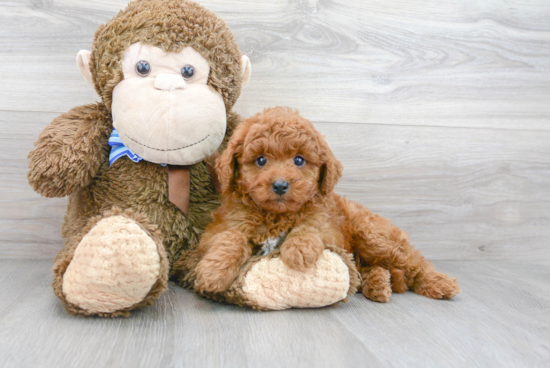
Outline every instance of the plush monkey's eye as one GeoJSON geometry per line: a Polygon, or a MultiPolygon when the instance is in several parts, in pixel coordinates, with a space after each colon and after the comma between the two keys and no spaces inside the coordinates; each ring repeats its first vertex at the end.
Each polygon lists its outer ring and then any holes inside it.
{"type": "Polygon", "coordinates": [[[264,165],[267,163],[267,159],[265,157],[261,156],[259,156],[256,160],[256,164],[260,167],[266,166],[264,165]]]}
{"type": "Polygon", "coordinates": [[[187,80],[192,78],[194,74],[194,67],[191,65],[187,64],[181,69],[181,73],[184,79],[188,79],[187,80]]]}
{"type": "Polygon", "coordinates": [[[137,74],[143,77],[144,77],[150,74],[151,70],[151,66],[150,65],[147,61],[143,60],[136,62],[136,70],[137,74]]]}
{"type": "Polygon", "coordinates": [[[299,156],[295,156],[294,159],[294,164],[299,167],[301,167],[305,165],[305,159],[303,157],[299,156]]]}

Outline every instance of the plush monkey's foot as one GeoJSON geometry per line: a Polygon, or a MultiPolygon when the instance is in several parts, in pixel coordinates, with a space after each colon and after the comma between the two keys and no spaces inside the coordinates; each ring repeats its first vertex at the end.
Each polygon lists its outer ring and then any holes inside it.
{"type": "Polygon", "coordinates": [[[144,216],[135,215],[130,211],[123,212],[116,209],[105,214],[105,216],[92,219],[83,236],[65,257],[59,258],[54,269],[54,290],[63,301],[68,312],[72,314],[111,316],[127,316],[132,309],[151,304],[167,286],[168,263],[160,235],[155,226],[148,223],[144,216]]]}
{"type": "Polygon", "coordinates": [[[435,299],[449,299],[455,296],[461,291],[456,278],[453,278],[445,274],[439,272],[434,269],[430,269],[419,274],[415,279],[415,283],[413,286],[413,291],[420,295],[435,299]]]}
{"type": "MultiPolygon", "coordinates": [[[[338,302],[347,300],[348,296],[355,293],[360,282],[358,273],[355,267],[352,256],[344,251],[335,247],[327,246],[313,267],[303,271],[294,270],[285,265],[281,259],[279,250],[274,251],[265,256],[254,256],[242,267],[238,277],[226,291],[219,293],[208,293],[200,292],[203,296],[216,300],[250,307],[262,310],[279,310],[291,308],[315,308],[334,304],[338,302]]],[[[174,266],[176,276],[184,287],[196,289],[194,283],[195,276],[194,267],[198,262],[198,252],[192,251],[184,255],[174,266]]]]}
{"type": "Polygon", "coordinates": [[[365,267],[362,271],[362,292],[365,297],[377,302],[389,302],[392,292],[390,281],[390,272],[385,268],[378,266],[373,266],[371,267],[365,267]]]}

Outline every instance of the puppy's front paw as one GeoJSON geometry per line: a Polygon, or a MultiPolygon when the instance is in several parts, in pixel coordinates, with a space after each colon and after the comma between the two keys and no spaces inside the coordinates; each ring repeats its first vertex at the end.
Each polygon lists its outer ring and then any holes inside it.
{"type": "Polygon", "coordinates": [[[318,235],[307,235],[303,236],[293,237],[285,241],[281,247],[281,258],[284,264],[290,268],[300,271],[304,271],[309,268],[313,267],[324,250],[323,244],[318,235]]]}
{"type": "Polygon", "coordinates": [[[227,290],[238,275],[241,267],[246,261],[250,257],[251,249],[247,244],[246,237],[241,233],[234,231],[224,231],[213,236],[206,242],[199,243],[199,252],[205,252],[204,256],[200,261],[195,268],[196,273],[195,286],[195,290],[201,293],[208,292],[221,292],[227,290]]]}
{"type": "Polygon", "coordinates": [[[227,290],[238,275],[239,271],[238,265],[233,265],[213,259],[207,256],[200,261],[196,267],[196,273],[195,290],[202,293],[205,292],[221,292],[227,290]]]}

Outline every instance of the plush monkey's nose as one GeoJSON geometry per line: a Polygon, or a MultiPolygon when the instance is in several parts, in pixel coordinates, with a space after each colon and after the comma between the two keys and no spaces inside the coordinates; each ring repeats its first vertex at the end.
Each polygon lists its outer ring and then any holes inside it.
{"type": "Polygon", "coordinates": [[[173,74],[161,73],[156,76],[154,86],[157,89],[162,90],[166,90],[170,91],[178,89],[183,89],[187,86],[182,76],[178,74],[173,74]]]}
{"type": "Polygon", "coordinates": [[[283,180],[279,179],[278,180],[272,183],[272,189],[276,194],[281,195],[285,194],[287,191],[289,187],[289,183],[283,180]]]}

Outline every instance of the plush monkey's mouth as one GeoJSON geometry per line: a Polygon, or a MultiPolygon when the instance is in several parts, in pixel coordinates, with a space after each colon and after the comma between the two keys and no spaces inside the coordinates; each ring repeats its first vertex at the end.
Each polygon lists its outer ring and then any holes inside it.
{"type": "Polygon", "coordinates": [[[134,139],[126,134],[124,134],[127,138],[136,143],[142,146],[153,150],[166,152],[173,151],[181,150],[187,148],[194,146],[204,141],[209,138],[210,134],[209,134],[205,137],[202,139],[191,144],[186,145],[178,148],[170,149],[161,149],[149,146],[142,143],[134,139]]]}

